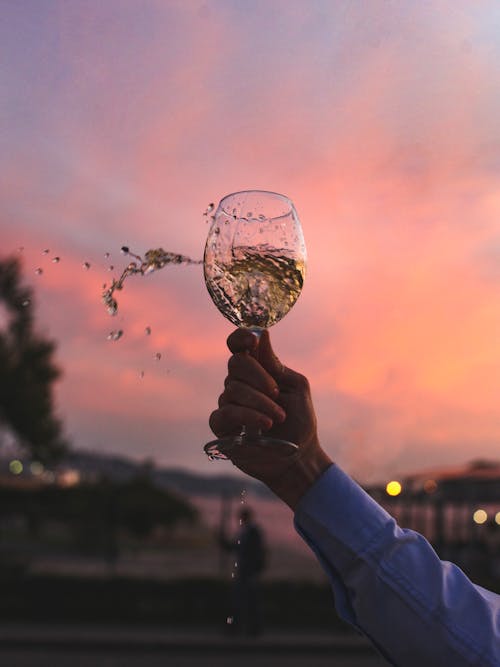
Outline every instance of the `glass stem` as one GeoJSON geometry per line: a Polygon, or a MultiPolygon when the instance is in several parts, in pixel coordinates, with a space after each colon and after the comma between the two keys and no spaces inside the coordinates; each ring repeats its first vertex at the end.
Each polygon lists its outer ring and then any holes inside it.
{"type": "MultiPolygon", "coordinates": [[[[247,437],[256,436],[261,437],[262,433],[260,428],[252,429],[251,431],[243,424],[240,432],[241,444],[246,444],[247,437]]],[[[262,327],[252,326],[248,328],[256,337],[258,341],[264,330],[262,327]]],[[[256,357],[255,352],[252,356],[256,357]]]]}

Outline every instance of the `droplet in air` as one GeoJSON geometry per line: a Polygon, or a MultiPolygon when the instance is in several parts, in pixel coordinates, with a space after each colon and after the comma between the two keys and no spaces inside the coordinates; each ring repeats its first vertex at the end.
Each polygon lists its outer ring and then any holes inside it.
{"type": "Polygon", "coordinates": [[[141,379],[143,379],[145,374],[144,371],[141,371],[139,375],[141,379]]]}
{"type": "Polygon", "coordinates": [[[123,330],[119,329],[121,330],[114,330],[109,333],[107,337],[107,340],[114,341],[116,341],[120,339],[123,335],[123,330]]]}
{"type": "Polygon", "coordinates": [[[90,264],[89,262],[84,262],[83,265],[82,265],[85,270],[89,270],[91,265],[90,264]]]}
{"type": "Polygon", "coordinates": [[[161,356],[162,356],[160,352],[158,352],[155,354],[155,358],[158,362],[159,361],[161,360],[161,356]]]}
{"type": "Polygon", "coordinates": [[[42,253],[43,255],[47,255],[50,251],[49,249],[44,249],[42,253]]]}
{"type": "Polygon", "coordinates": [[[233,616],[228,616],[226,620],[226,622],[228,625],[232,625],[234,621],[234,620],[233,616]]]}
{"type": "Polygon", "coordinates": [[[104,256],[107,260],[110,256],[110,253],[108,252],[107,251],[104,255],[104,256]]]}
{"type": "Polygon", "coordinates": [[[113,271],[114,269],[114,265],[110,265],[108,268],[108,271],[113,271]]]}
{"type": "Polygon", "coordinates": [[[43,273],[43,269],[40,267],[38,267],[35,271],[36,275],[42,275],[43,273]]]}
{"type": "Polygon", "coordinates": [[[122,254],[128,254],[129,252],[129,247],[127,246],[122,246],[121,249],[122,254]]]}
{"type": "Polygon", "coordinates": [[[151,328],[152,327],[148,326],[146,327],[145,328],[145,332],[147,336],[151,335],[151,328]]]}
{"type": "Polygon", "coordinates": [[[52,259],[52,263],[59,263],[60,261],[60,257],[57,256],[52,259]]]}
{"type": "Polygon", "coordinates": [[[213,211],[215,206],[213,202],[211,202],[207,207],[203,215],[206,216],[207,216],[213,211]]]}
{"type": "Polygon", "coordinates": [[[30,301],[31,300],[27,299],[25,300],[21,303],[22,307],[26,307],[30,305],[30,301]]]}

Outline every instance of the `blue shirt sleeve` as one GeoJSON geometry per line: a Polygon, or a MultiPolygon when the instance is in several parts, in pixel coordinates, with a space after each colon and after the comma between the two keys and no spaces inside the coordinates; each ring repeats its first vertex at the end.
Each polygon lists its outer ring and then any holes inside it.
{"type": "Polygon", "coordinates": [[[307,492],[298,505],[295,515],[295,527],[316,554],[332,583],[338,613],[367,636],[390,663],[399,667],[500,667],[500,596],[473,584],[457,566],[441,560],[424,537],[413,531],[400,528],[393,518],[336,465],[331,465],[307,492]]]}

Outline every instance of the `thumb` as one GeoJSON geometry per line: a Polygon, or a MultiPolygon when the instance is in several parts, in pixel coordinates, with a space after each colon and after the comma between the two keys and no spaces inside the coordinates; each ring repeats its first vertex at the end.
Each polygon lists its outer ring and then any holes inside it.
{"type": "Polygon", "coordinates": [[[282,363],[274,352],[272,347],[269,333],[267,329],[262,332],[259,338],[259,343],[256,352],[257,359],[266,371],[278,382],[285,380],[288,370],[282,363]]]}

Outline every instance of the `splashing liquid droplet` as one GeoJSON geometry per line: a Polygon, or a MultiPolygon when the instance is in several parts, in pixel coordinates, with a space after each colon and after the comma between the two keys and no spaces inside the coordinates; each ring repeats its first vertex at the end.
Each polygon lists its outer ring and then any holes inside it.
{"type": "Polygon", "coordinates": [[[232,625],[234,622],[234,618],[233,616],[229,616],[226,618],[226,622],[228,625],[232,625]]]}
{"type": "Polygon", "coordinates": [[[42,275],[43,273],[43,269],[40,267],[39,267],[35,270],[35,274],[38,275],[42,275]]]}
{"type": "Polygon", "coordinates": [[[113,341],[117,341],[118,340],[122,337],[124,332],[120,329],[121,330],[114,330],[109,333],[107,337],[107,340],[113,341]]]}
{"type": "Polygon", "coordinates": [[[146,327],[145,328],[145,333],[147,336],[151,335],[151,328],[152,327],[148,326],[146,327]]]}
{"type": "Polygon", "coordinates": [[[22,307],[26,307],[30,305],[30,300],[26,299],[28,300],[25,300],[21,303],[22,307]]]}
{"type": "MultiPolygon", "coordinates": [[[[106,307],[109,314],[115,315],[118,309],[118,304],[114,295],[115,291],[122,289],[125,281],[129,276],[139,274],[144,276],[161,269],[170,264],[202,264],[203,260],[193,260],[186,256],[166,251],[161,248],[148,250],[143,257],[135,254],[126,246],[122,246],[121,250],[125,254],[132,256],[138,262],[130,262],[118,279],[113,279],[109,288],[103,290],[102,296],[102,300],[106,307]]],[[[109,270],[111,271],[115,268],[110,265],[109,270]]]]}
{"type": "Polygon", "coordinates": [[[105,251],[104,256],[107,260],[110,256],[110,253],[109,252],[106,252],[105,251]]]}
{"type": "Polygon", "coordinates": [[[50,249],[44,249],[42,253],[43,255],[47,255],[50,251],[50,249]]]}
{"type": "Polygon", "coordinates": [[[60,257],[57,256],[52,259],[52,263],[55,263],[56,264],[60,262],[60,257]]]}
{"type": "Polygon", "coordinates": [[[145,374],[144,371],[141,371],[139,375],[140,378],[143,379],[145,374]]]}
{"type": "Polygon", "coordinates": [[[155,358],[158,362],[159,361],[161,360],[161,356],[162,356],[160,352],[158,352],[155,354],[155,358]]]}
{"type": "Polygon", "coordinates": [[[84,262],[83,265],[82,265],[85,270],[89,270],[91,266],[89,262],[84,262]]]}
{"type": "Polygon", "coordinates": [[[204,216],[208,216],[214,210],[215,206],[215,205],[212,201],[207,207],[204,213],[203,214],[204,216]]]}

